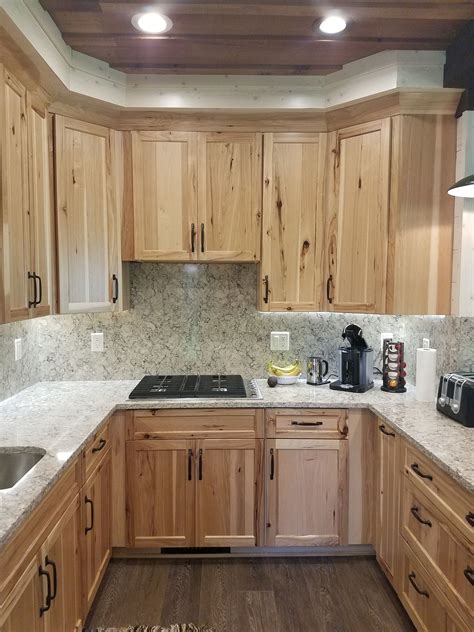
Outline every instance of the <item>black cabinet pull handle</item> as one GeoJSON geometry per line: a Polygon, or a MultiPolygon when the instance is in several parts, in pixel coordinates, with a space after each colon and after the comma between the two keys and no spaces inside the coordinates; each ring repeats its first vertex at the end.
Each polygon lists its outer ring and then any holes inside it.
{"type": "Polygon", "coordinates": [[[194,253],[195,251],[195,246],[196,230],[195,225],[193,222],[191,225],[191,252],[194,253]]]}
{"type": "Polygon", "coordinates": [[[203,460],[203,450],[201,449],[199,449],[199,453],[198,470],[198,477],[200,481],[202,480],[203,460]]]}
{"type": "Polygon", "coordinates": [[[416,506],[412,506],[410,510],[411,513],[415,518],[418,522],[431,528],[432,527],[432,523],[430,520],[424,519],[419,515],[419,508],[416,506]]]}
{"type": "Polygon", "coordinates": [[[474,527],[474,512],[470,512],[465,516],[467,523],[474,527]]]}
{"type": "Polygon", "coordinates": [[[274,452],[273,448],[271,449],[270,450],[271,461],[270,464],[270,480],[274,480],[274,452]]]}
{"type": "Polygon", "coordinates": [[[89,528],[86,524],[85,530],[85,534],[89,533],[88,532],[93,530],[94,524],[94,505],[93,501],[86,496],[85,499],[85,505],[90,504],[91,508],[91,523],[89,528]]]}
{"type": "Polygon", "coordinates": [[[34,294],[33,301],[28,301],[28,306],[29,308],[34,307],[38,304],[37,298],[38,298],[37,288],[36,277],[35,273],[28,272],[28,280],[33,280],[34,294]]]}
{"type": "Polygon", "coordinates": [[[467,579],[470,583],[472,585],[474,585],[474,569],[468,566],[464,571],[464,574],[467,579]]]}
{"type": "Polygon", "coordinates": [[[379,430],[385,435],[394,437],[396,436],[395,433],[391,432],[386,430],[386,426],[383,424],[379,426],[379,430]]]}
{"type": "Polygon", "coordinates": [[[433,477],[432,476],[428,474],[424,474],[420,469],[418,464],[416,463],[412,463],[410,467],[419,477],[432,481],[433,477]]]}
{"type": "Polygon", "coordinates": [[[428,592],[424,590],[421,590],[417,585],[415,581],[417,575],[413,572],[408,575],[408,578],[410,582],[418,594],[419,594],[427,598],[430,596],[428,592]]]}
{"type": "Polygon", "coordinates": [[[327,294],[327,300],[329,304],[332,304],[333,300],[333,299],[330,294],[330,290],[332,285],[332,279],[333,279],[332,275],[330,275],[327,280],[326,292],[327,294]]]}
{"type": "Polygon", "coordinates": [[[192,461],[193,453],[192,449],[189,449],[188,452],[188,480],[191,481],[192,479],[192,461]]]}
{"type": "Polygon", "coordinates": [[[47,582],[47,594],[45,600],[45,605],[40,607],[39,612],[40,610],[40,617],[51,608],[51,579],[49,573],[43,569],[41,565],[39,567],[39,574],[40,578],[45,575],[47,582]]]}
{"type": "Polygon", "coordinates": [[[56,598],[57,594],[58,581],[57,580],[57,570],[56,563],[47,556],[45,558],[45,566],[52,566],[53,570],[53,587],[51,597],[51,601],[52,601],[56,598]]]}
{"type": "Polygon", "coordinates": [[[115,305],[118,301],[119,297],[119,281],[117,275],[113,274],[112,279],[114,287],[112,301],[115,305]]]}
{"type": "Polygon", "coordinates": [[[107,442],[107,440],[103,438],[101,438],[98,445],[92,449],[92,453],[100,452],[105,446],[107,442]]]}
{"type": "Polygon", "coordinates": [[[269,300],[269,278],[266,274],[263,280],[265,290],[264,291],[263,303],[268,304],[269,300]]]}
{"type": "Polygon", "coordinates": [[[291,425],[294,426],[314,427],[323,425],[322,421],[313,422],[297,421],[291,421],[291,425]]]}
{"type": "Polygon", "coordinates": [[[35,273],[34,274],[35,277],[38,282],[38,297],[36,301],[35,306],[41,305],[43,292],[42,280],[41,276],[40,276],[35,273]]]}
{"type": "Polygon", "coordinates": [[[204,253],[205,251],[205,226],[203,222],[201,225],[201,252],[204,253]]]}

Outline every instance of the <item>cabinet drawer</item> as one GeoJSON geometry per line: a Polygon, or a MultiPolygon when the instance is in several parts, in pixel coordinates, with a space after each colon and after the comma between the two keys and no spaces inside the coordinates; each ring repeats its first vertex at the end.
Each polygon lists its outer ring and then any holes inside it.
{"type": "Polygon", "coordinates": [[[209,438],[263,438],[263,411],[251,409],[247,410],[242,409],[234,410],[197,409],[188,411],[182,410],[160,410],[134,411],[131,438],[138,440],[147,439],[209,438]]]}
{"type": "Polygon", "coordinates": [[[465,490],[430,460],[409,444],[404,441],[403,452],[403,469],[413,483],[443,512],[454,525],[458,527],[470,542],[474,544],[474,495],[465,490]]]}
{"type": "Polygon", "coordinates": [[[107,424],[103,429],[94,434],[92,439],[84,450],[85,472],[85,478],[87,479],[101,459],[110,447],[109,424],[107,424]]]}
{"type": "Polygon", "coordinates": [[[402,602],[416,627],[419,632],[446,632],[447,620],[446,612],[442,597],[435,585],[406,542],[402,541],[401,585],[399,595],[402,602]]]}
{"type": "Polygon", "coordinates": [[[443,592],[447,593],[457,605],[461,609],[470,617],[474,616],[474,590],[471,582],[474,581],[474,556],[468,542],[457,530],[453,528],[445,517],[411,482],[405,475],[403,479],[402,512],[401,522],[402,534],[424,564],[439,587],[443,586],[443,592]]]}
{"type": "Polygon", "coordinates": [[[332,409],[312,410],[304,409],[275,409],[267,411],[266,423],[267,431],[267,437],[272,438],[333,438],[338,439],[347,435],[346,410],[332,409]]]}

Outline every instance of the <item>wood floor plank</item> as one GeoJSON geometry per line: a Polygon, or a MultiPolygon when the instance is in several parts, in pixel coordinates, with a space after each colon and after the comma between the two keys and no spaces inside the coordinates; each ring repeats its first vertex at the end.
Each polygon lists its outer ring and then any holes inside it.
{"type": "Polygon", "coordinates": [[[170,562],[166,589],[161,614],[161,619],[158,623],[164,626],[179,622],[183,623],[196,622],[196,615],[199,610],[202,566],[200,560],[192,560],[190,561],[174,561],[170,562]]]}
{"type": "Polygon", "coordinates": [[[278,621],[278,617],[274,595],[273,591],[248,591],[243,593],[249,628],[249,632],[267,632],[270,630],[273,632],[280,632],[280,627],[278,621]]]}

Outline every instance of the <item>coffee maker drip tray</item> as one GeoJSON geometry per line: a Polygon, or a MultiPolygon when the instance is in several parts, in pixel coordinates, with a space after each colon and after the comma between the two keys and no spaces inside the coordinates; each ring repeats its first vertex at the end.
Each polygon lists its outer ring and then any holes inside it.
{"type": "Polygon", "coordinates": [[[363,393],[369,390],[374,387],[374,382],[366,384],[360,384],[356,385],[350,384],[344,384],[339,380],[330,383],[330,389],[358,393],[363,393]]]}

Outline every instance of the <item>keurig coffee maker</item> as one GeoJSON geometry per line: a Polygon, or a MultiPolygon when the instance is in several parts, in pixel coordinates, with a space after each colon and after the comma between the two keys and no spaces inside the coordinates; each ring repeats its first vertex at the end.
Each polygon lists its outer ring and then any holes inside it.
{"type": "Polygon", "coordinates": [[[350,345],[339,347],[337,361],[339,379],[330,384],[330,389],[361,393],[365,392],[374,387],[373,376],[373,349],[368,346],[362,334],[362,330],[357,324],[349,324],[343,331],[342,336],[350,345]]]}

